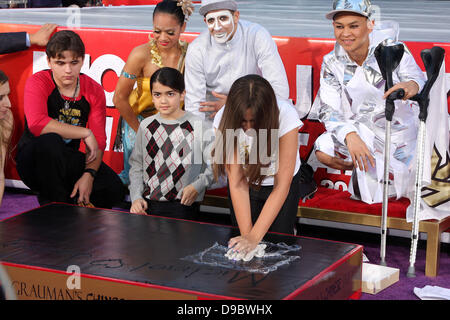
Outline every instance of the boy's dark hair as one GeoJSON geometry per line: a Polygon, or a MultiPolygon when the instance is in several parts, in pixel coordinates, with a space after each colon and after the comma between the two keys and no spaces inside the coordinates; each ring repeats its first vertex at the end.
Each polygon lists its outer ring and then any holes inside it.
{"type": "Polygon", "coordinates": [[[78,34],[70,30],[63,30],[55,33],[50,39],[46,47],[46,53],[48,58],[59,58],[62,56],[62,52],[67,51],[73,51],[75,58],[84,57],[85,53],[85,47],[83,42],[78,34]]]}
{"type": "Polygon", "coordinates": [[[181,6],[177,6],[178,2],[177,0],[165,0],[163,1],[158,3],[155,8],[153,12],[153,20],[157,13],[165,13],[170,14],[175,16],[181,26],[182,26],[185,21],[185,16],[183,13],[181,6]]]}
{"type": "Polygon", "coordinates": [[[153,91],[153,83],[158,82],[165,86],[169,87],[177,92],[181,93],[185,90],[185,86],[184,79],[183,75],[176,69],[168,67],[164,67],[159,69],[152,74],[150,81],[150,90],[153,91]]]}
{"type": "Polygon", "coordinates": [[[9,79],[7,75],[1,70],[0,71],[0,85],[2,85],[8,81],[9,79]]]}

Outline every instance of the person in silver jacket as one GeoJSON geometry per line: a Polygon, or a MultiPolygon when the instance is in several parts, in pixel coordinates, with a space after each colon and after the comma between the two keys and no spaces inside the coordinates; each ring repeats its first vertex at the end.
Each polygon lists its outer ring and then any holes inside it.
{"type": "Polygon", "coordinates": [[[405,52],[399,65],[393,72],[394,87],[384,93],[385,84],[374,54],[375,48],[382,42],[387,45],[398,43],[398,24],[392,21],[386,22],[376,22],[371,19],[372,8],[369,0],[334,0],[333,10],[325,16],[332,20],[336,42],[334,50],[323,58],[320,80],[320,88],[309,114],[308,119],[318,119],[324,123],[327,131],[316,140],[315,153],[318,160],[330,168],[341,170],[353,170],[348,189],[353,198],[369,203],[382,202],[382,184],[384,163],[383,159],[385,131],[385,98],[392,92],[401,88],[405,91],[404,100],[395,102],[396,108],[392,122],[390,174],[393,179],[389,191],[390,195],[404,196],[407,190],[417,136],[418,108],[409,98],[421,91],[425,81],[425,77],[405,45],[405,52]]]}

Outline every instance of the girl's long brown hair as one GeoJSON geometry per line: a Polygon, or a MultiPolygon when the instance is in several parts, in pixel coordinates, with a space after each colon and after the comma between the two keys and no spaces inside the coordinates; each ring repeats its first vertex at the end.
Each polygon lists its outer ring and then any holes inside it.
{"type": "Polygon", "coordinates": [[[247,158],[243,167],[245,175],[250,185],[260,185],[265,176],[261,174],[261,169],[268,166],[270,162],[266,164],[261,164],[260,154],[271,156],[274,151],[271,147],[271,142],[273,131],[279,129],[279,109],[274,91],[269,82],[259,75],[246,75],[236,80],[233,84],[229,92],[221,121],[216,136],[216,140],[212,153],[214,178],[218,180],[219,176],[224,175],[227,164],[234,163],[234,153],[239,154],[237,136],[229,137],[226,131],[230,129],[235,132],[243,127],[244,116],[249,108],[253,116],[254,122],[252,127],[255,131],[257,139],[253,139],[251,153],[256,152],[256,163],[249,162],[247,158]],[[260,137],[260,130],[265,128],[267,135],[267,141],[257,141],[260,137]],[[226,141],[233,138],[234,141],[226,141]],[[262,148],[268,148],[265,150],[259,150],[262,148]],[[232,145],[232,149],[228,148],[232,145]]]}

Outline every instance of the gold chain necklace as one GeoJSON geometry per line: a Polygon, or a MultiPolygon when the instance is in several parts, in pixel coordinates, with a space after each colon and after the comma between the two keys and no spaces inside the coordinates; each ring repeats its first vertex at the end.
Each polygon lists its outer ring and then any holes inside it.
{"type": "Polygon", "coordinates": [[[153,39],[152,39],[150,44],[151,48],[152,59],[152,63],[156,65],[160,68],[163,68],[164,66],[162,62],[162,58],[161,56],[155,40],[153,39]]]}
{"type": "MultiPolygon", "coordinates": [[[[163,68],[164,66],[162,61],[162,57],[156,43],[155,39],[151,39],[150,44],[151,49],[150,49],[152,56],[152,60],[151,62],[156,65],[160,68],[163,68]]],[[[180,40],[178,45],[181,52],[180,58],[181,57],[185,55],[187,48],[186,42],[180,40]]]]}

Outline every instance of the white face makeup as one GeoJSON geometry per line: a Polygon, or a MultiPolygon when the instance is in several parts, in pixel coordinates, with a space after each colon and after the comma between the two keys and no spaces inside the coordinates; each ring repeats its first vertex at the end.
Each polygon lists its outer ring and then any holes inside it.
{"type": "Polygon", "coordinates": [[[232,13],[228,10],[222,10],[220,11],[212,12],[208,13],[205,17],[205,21],[211,34],[218,43],[223,43],[227,42],[233,33],[235,26],[232,13]]]}

